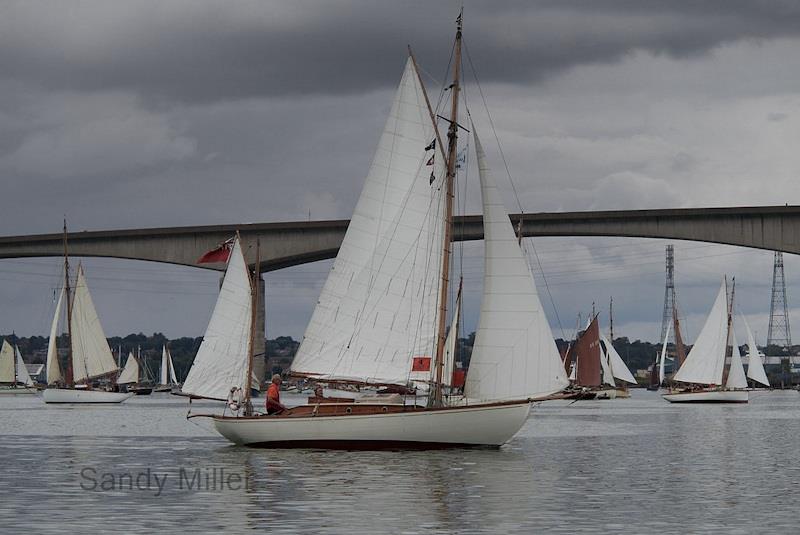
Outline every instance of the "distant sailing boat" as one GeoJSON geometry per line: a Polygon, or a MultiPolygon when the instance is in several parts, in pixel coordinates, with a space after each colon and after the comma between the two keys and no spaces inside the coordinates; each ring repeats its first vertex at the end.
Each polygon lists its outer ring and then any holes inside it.
{"type": "Polygon", "coordinates": [[[747,337],[748,353],[748,361],[747,378],[767,388],[771,386],[765,371],[762,360],[755,341],[753,334],[745,317],[741,315],[742,320],[745,327],[747,337]]]}
{"type": "Polygon", "coordinates": [[[148,381],[146,370],[140,365],[141,357],[141,348],[139,348],[139,357],[135,356],[132,350],[130,351],[124,367],[122,371],[119,375],[116,382],[119,386],[124,387],[127,392],[137,395],[150,395],[153,390],[152,384],[148,381]],[[141,379],[144,374],[144,380],[141,379]]]}
{"type": "Polygon", "coordinates": [[[112,377],[118,370],[92,301],[86,281],[83,268],[79,263],[74,292],[70,289],[69,265],[66,240],[66,223],[64,229],[64,276],[65,286],[60,294],[53,319],[48,346],[47,363],[47,374],[48,386],[43,393],[43,400],[47,403],[120,403],[134,394],[116,392],[94,388],[91,381],[106,378],[108,386],[113,384],[112,377]],[[66,317],[69,340],[69,355],[66,373],[62,374],[58,360],[57,345],[57,335],[62,306],[66,302],[66,317]]]}
{"type": "Polygon", "coordinates": [[[636,381],[622,359],[609,340],[600,333],[598,317],[596,314],[586,328],[571,347],[567,355],[567,361],[572,363],[574,373],[573,384],[578,387],[595,393],[597,399],[615,399],[620,393],[622,398],[630,396],[623,388],[617,388],[616,380],[635,385],[636,381]]]}
{"type": "Polygon", "coordinates": [[[732,288],[729,302],[727,288],[727,280],[724,279],[706,322],[689,354],[681,367],[672,377],[672,382],[687,385],[681,388],[672,388],[669,393],[662,396],[669,402],[747,403],[748,399],[747,384],[738,347],[735,342],[732,317],[734,290],[732,288]],[[730,355],[730,364],[726,365],[727,356],[730,355]]]}
{"type": "Polygon", "coordinates": [[[175,387],[179,386],[176,376],[172,359],[171,354],[166,344],[162,348],[162,352],[160,369],[159,380],[158,384],[155,386],[154,391],[159,392],[169,392],[175,387]]]}
{"type": "Polygon", "coordinates": [[[28,373],[21,355],[17,346],[11,346],[8,341],[4,339],[0,351],[0,386],[0,394],[36,394],[35,384],[28,373]]]}
{"type": "MultiPolygon", "coordinates": [[[[485,269],[481,311],[463,399],[445,397],[446,311],[450,263],[453,186],[457,154],[461,51],[461,16],[456,34],[453,84],[448,87],[452,95],[446,151],[414,60],[408,60],[366,182],[338,254],[292,366],[292,375],[318,380],[376,386],[407,387],[415,358],[431,357],[430,394],[426,405],[405,404],[398,394],[312,403],[269,415],[255,414],[245,391],[240,410],[232,415],[211,415],[217,431],[236,444],[270,447],[395,447],[410,448],[467,445],[503,445],[524,425],[534,399],[562,391],[568,382],[531,273],[486,162],[478,137],[474,134],[484,211],[485,269]]],[[[225,353],[216,360],[227,359],[226,375],[196,371],[210,368],[211,358],[200,352],[183,387],[184,392],[225,399],[230,392],[241,392],[249,377],[246,346],[251,286],[236,242],[211,323],[216,322],[220,306],[240,319],[235,325],[240,338],[229,338],[225,353]]]]}

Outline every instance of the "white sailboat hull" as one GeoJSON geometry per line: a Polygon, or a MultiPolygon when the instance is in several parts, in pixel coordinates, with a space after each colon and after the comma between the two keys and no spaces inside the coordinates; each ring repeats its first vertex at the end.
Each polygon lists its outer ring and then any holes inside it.
{"type": "Polygon", "coordinates": [[[120,403],[135,395],[132,393],[110,392],[101,390],[75,389],[47,388],[43,393],[42,397],[45,403],[120,403]]]}
{"type": "Polygon", "coordinates": [[[377,414],[297,417],[255,417],[249,418],[213,417],[216,430],[226,438],[237,445],[277,448],[297,447],[350,449],[403,448],[426,448],[464,446],[500,446],[512,438],[521,428],[528,416],[531,404],[525,401],[517,404],[490,404],[465,407],[377,414]]]}
{"type": "Polygon", "coordinates": [[[0,388],[0,395],[11,395],[32,394],[36,394],[37,390],[35,387],[15,387],[17,388],[10,387],[5,388],[0,388]]]}
{"type": "Polygon", "coordinates": [[[674,392],[661,395],[664,399],[672,403],[747,403],[749,399],[748,392],[739,390],[701,390],[703,391],[685,392],[674,392]]]}

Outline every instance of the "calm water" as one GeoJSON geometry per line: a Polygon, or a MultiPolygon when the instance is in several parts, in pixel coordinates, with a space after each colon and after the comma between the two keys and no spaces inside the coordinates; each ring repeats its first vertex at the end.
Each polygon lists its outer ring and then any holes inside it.
{"type": "Polygon", "coordinates": [[[432,452],[332,452],[308,450],[255,450],[233,447],[210,431],[207,423],[185,420],[186,401],[163,394],[136,398],[116,407],[50,407],[34,396],[0,397],[0,526],[22,526],[40,533],[117,531],[142,534],[176,527],[180,532],[393,533],[646,533],[751,533],[765,529],[775,532],[798,532],[795,498],[800,487],[800,395],[795,391],[754,393],[747,406],[672,406],[651,392],[635,391],[633,399],[574,403],[553,402],[537,407],[517,438],[499,450],[455,450],[432,452]]]}

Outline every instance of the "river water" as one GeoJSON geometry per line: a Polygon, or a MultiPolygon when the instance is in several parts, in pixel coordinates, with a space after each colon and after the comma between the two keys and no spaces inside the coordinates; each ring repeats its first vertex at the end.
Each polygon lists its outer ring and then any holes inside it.
{"type": "Polygon", "coordinates": [[[635,391],[632,399],[611,401],[551,402],[537,406],[518,436],[499,450],[460,449],[429,452],[352,452],[309,450],[257,450],[230,446],[199,419],[185,420],[187,401],[164,394],[133,398],[118,406],[86,407],[47,406],[36,396],[0,396],[0,532],[13,525],[37,533],[104,532],[151,533],[165,530],[198,533],[214,532],[357,533],[711,533],[798,532],[795,497],[800,487],[798,440],[800,436],[800,396],[796,391],[753,392],[748,406],[678,406],[668,404],[653,392],[635,391]]]}

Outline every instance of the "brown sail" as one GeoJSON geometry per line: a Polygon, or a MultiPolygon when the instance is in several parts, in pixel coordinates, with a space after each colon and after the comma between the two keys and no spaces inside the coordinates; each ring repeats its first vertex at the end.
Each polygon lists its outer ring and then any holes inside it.
{"type": "Polygon", "coordinates": [[[571,350],[573,357],[577,364],[576,384],[580,386],[601,386],[601,365],[600,361],[601,355],[599,329],[596,315],[585,331],[582,332],[576,341],[571,350]]]}

